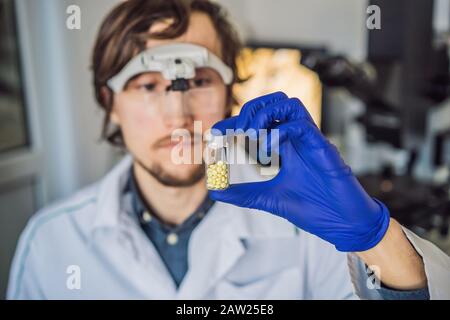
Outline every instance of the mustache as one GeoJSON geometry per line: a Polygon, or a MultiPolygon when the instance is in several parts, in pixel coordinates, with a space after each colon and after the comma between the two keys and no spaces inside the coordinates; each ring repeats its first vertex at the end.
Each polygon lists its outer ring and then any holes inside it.
{"type": "Polygon", "coordinates": [[[189,139],[190,139],[191,144],[204,141],[203,140],[203,135],[204,134],[191,131],[190,130],[189,134],[179,135],[175,138],[173,140],[171,135],[170,135],[163,137],[155,142],[154,144],[154,148],[157,148],[164,147],[170,144],[183,141],[189,139]]]}

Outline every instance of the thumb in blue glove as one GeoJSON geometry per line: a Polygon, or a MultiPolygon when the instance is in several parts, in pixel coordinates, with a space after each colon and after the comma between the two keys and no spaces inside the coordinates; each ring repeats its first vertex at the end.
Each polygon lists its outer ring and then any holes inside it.
{"type": "Polygon", "coordinates": [[[322,134],[301,102],[295,98],[289,98],[283,93],[277,92],[246,102],[238,116],[226,119],[215,124],[213,128],[225,135],[229,129],[246,131],[252,129],[257,132],[261,129],[268,129],[266,148],[271,152],[271,147],[278,143],[281,165],[279,173],[270,181],[235,184],[223,191],[209,191],[210,197],[215,200],[225,202],[242,207],[262,210],[287,219],[298,227],[331,243],[340,251],[353,252],[368,250],[381,241],[389,225],[389,212],[383,203],[370,197],[364,190],[340,156],[337,150],[322,134]],[[271,141],[272,129],[278,129],[279,141],[271,141]]]}

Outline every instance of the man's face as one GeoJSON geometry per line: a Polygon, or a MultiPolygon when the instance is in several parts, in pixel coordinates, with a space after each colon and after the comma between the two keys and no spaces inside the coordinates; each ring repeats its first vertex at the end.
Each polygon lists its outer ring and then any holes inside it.
{"type": "MultiPolygon", "coordinates": [[[[200,100],[190,93],[170,92],[170,99],[159,99],[155,98],[152,90],[157,90],[156,86],[167,87],[172,83],[165,79],[158,73],[151,73],[143,74],[131,80],[124,91],[115,95],[111,120],[120,126],[126,146],[137,162],[160,182],[166,185],[175,186],[184,186],[191,185],[199,181],[203,176],[203,164],[181,164],[174,162],[173,152],[179,141],[172,142],[171,135],[175,130],[184,129],[191,133],[191,144],[183,147],[191,149],[191,154],[194,154],[194,146],[199,150],[203,150],[203,142],[201,138],[196,140],[201,146],[195,146],[194,132],[194,121],[201,122],[201,132],[195,132],[197,134],[202,134],[218,121],[224,118],[226,113],[226,87],[217,73],[210,70],[199,70],[196,74],[196,79],[214,81],[215,85],[200,100]],[[206,101],[208,112],[202,112],[202,104],[206,101]],[[186,106],[190,112],[186,112],[186,106]]],[[[151,39],[147,43],[147,48],[174,42],[186,42],[202,46],[221,58],[221,43],[209,17],[201,13],[193,13],[186,33],[176,39],[158,40],[151,39]]],[[[168,26],[167,22],[161,22],[153,25],[149,32],[159,31],[168,26]]]]}

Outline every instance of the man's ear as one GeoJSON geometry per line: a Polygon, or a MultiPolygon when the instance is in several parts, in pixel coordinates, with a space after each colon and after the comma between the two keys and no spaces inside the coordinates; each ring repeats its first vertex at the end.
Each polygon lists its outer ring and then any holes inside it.
{"type": "Polygon", "coordinates": [[[110,114],[110,121],[115,124],[115,125],[120,126],[120,120],[114,107],[112,107],[110,114]]]}
{"type": "Polygon", "coordinates": [[[103,101],[105,105],[110,105],[111,109],[110,116],[109,114],[110,120],[110,121],[119,126],[120,124],[120,120],[113,103],[112,104],[113,98],[113,94],[114,94],[110,89],[105,86],[103,86],[100,91],[102,101],[103,101]]]}

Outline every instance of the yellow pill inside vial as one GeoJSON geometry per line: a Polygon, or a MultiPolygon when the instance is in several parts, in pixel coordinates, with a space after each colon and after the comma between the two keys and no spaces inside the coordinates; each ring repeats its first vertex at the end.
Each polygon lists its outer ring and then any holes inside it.
{"type": "Polygon", "coordinates": [[[206,152],[207,157],[205,158],[206,168],[206,187],[211,190],[221,190],[226,189],[229,185],[229,171],[227,159],[227,150],[228,144],[225,136],[214,136],[211,141],[208,142],[206,152]]]}
{"type": "Polygon", "coordinates": [[[208,189],[217,190],[224,189],[228,187],[228,170],[227,170],[222,167],[227,165],[226,164],[222,162],[223,163],[217,163],[209,166],[209,167],[207,171],[207,187],[208,189]]]}

